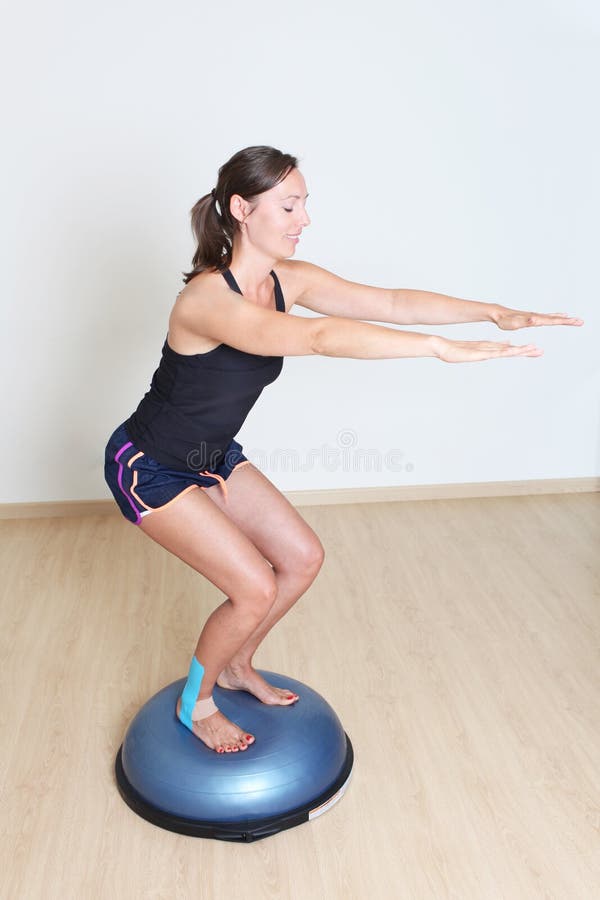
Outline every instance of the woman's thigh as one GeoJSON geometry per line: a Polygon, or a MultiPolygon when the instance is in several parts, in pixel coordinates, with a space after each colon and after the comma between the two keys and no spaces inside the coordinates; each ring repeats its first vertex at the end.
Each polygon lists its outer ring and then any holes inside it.
{"type": "Polygon", "coordinates": [[[263,473],[250,462],[232,472],[227,481],[227,500],[223,495],[219,485],[210,486],[203,491],[246,536],[272,565],[277,572],[291,569],[314,572],[321,566],[324,556],[324,549],[318,536],[289,501],[263,473]]]}
{"type": "Polygon", "coordinates": [[[216,506],[202,489],[195,489],[186,493],[163,509],[159,508],[143,518],[138,527],[154,540],[202,574],[229,597],[234,603],[238,601],[259,604],[272,602],[276,595],[277,586],[273,571],[254,544],[235,523],[216,506]]]}

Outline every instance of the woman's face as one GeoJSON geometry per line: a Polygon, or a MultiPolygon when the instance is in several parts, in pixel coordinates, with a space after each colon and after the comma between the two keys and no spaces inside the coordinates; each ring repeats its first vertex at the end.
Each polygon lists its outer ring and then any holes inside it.
{"type": "Polygon", "coordinates": [[[259,195],[253,207],[236,194],[232,198],[232,213],[244,222],[242,233],[242,242],[247,241],[268,256],[277,259],[293,256],[303,228],[310,224],[310,219],[306,211],[305,205],[308,194],[303,176],[298,169],[292,169],[282,181],[271,189],[259,195]]]}

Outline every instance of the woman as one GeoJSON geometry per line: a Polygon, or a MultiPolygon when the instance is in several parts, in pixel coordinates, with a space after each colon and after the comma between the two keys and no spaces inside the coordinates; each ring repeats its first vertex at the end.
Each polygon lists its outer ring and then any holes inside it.
{"type": "Polygon", "coordinates": [[[171,311],[160,364],[135,412],[112,433],[106,448],[105,477],[123,514],[151,538],[196,569],[226,594],[227,599],[209,616],[200,635],[176,713],[180,721],[208,747],[219,752],[245,751],[256,737],[221,715],[212,698],[213,686],[248,691],[265,704],[287,706],[299,701],[297,695],[268,684],[252,666],[253,655],[265,636],[313,582],[323,562],[324,550],[318,537],[280,491],[244,455],[235,437],[263,388],[279,376],[285,355],[321,355],[367,359],[432,356],[446,362],[469,362],[501,357],[538,356],[543,352],[532,344],[513,346],[508,342],[458,341],[371,324],[360,319],[400,324],[494,321],[503,330],[546,324],[582,324],[564,314],[537,314],[430,293],[377,288],[349,282],[316,265],[292,259],[302,230],[311,223],[306,210],[307,190],[296,158],[265,145],[242,149],[220,168],[217,186],[192,208],[192,225],[198,244],[191,269],[171,311]],[[294,302],[324,315],[319,317],[287,316],[294,302]]]}

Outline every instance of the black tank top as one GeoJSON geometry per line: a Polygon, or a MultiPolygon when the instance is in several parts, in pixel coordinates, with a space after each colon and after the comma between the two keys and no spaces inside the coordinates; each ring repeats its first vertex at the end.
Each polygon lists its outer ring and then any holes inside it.
{"type": "MultiPolygon", "coordinates": [[[[228,445],[238,432],[265,386],[276,380],[283,368],[283,356],[263,356],[244,352],[223,343],[205,353],[184,355],[172,350],[166,336],[162,351],[162,358],[152,378],[150,388],[130,417],[124,422],[127,433],[135,446],[164,465],[177,470],[199,472],[207,468],[214,469],[222,462],[228,445]]],[[[274,281],[276,310],[285,313],[285,304],[280,284],[275,272],[270,271],[274,281]]],[[[230,270],[226,269],[222,273],[231,288],[242,294],[230,270]]]]}

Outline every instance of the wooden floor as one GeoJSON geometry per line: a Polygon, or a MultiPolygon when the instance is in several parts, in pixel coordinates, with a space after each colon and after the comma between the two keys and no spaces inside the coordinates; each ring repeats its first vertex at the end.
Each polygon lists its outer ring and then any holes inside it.
{"type": "Polygon", "coordinates": [[[140,706],[161,687],[185,675],[203,620],[225,597],[214,586],[117,515],[0,522],[3,598],[0,619],[2,838],[0,842],[0,896],[13,900],[174,898],[336,900],[383,898],[481,900],[591,900],[600,896],[600,495],[586,494],[311,507],[299,510],[323,541],[327,557],[316,582],[268,638],[254,661],[259,667],[289,674],[319,691],[334,707],[354,745],[355,769],[346,795],[320,818],[253,844],[237,844],[183,836],[157,828],[134,814],[120,798],[113,778],[114,758],[128,724],[140,706]]]}

